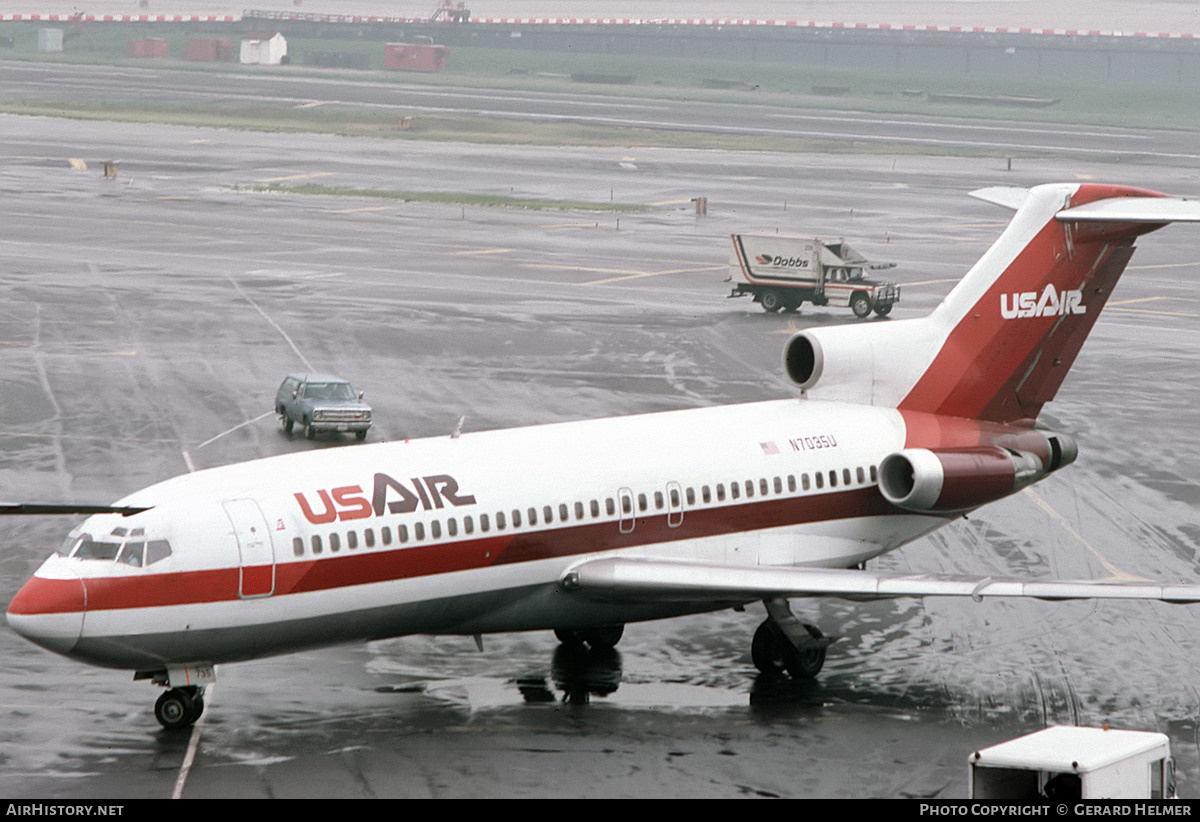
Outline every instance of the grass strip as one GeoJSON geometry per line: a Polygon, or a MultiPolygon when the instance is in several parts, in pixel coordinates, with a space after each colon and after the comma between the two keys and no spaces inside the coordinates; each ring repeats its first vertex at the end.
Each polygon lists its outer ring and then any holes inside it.
{"type": "Polygon", "coordinates": [[[649,206],[611,202],[564,201],[536,198],[526,198],[497,195],[470,194],[461,192],[370,189],[312,184],[286,185],[276,184],[234,186],[234,190],[342,197],[372,198],[408,202],[422,202],[491,207],[504,207],[534,210],[566,210],[614,213],[635,213],[649,210],[649,206]]]}
{"type": "MultiPolygon", "coordinates": [[[[113,102],[101,105],[90,101],[0,101],[0,113],[65,118],[282,133],[316,133],[385,139],[463,142],[510,145],[624,147],[803,153],[892,154],[944,156],[1000,156],[998,151],[880,141],[831,140],[780,136],[642,128],[578,122],[569,120],[534,121],[466,114],[416,114],[408,117],[323,106],[300,108],[211,107],[202,110],[183,106],[113,102]]],[[[1009,151],[1004,156],[1032,156],[1009,151]]]]}

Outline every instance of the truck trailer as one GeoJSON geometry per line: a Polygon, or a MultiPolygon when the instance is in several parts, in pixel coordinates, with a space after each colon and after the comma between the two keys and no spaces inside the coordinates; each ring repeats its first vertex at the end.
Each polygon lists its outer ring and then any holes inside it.
{"type": "Polygon", "coordinates": [[[1139,799],[1162,800],[1175,798],[1175,765],[1168,738],[1162,733],[1089,727],[1052,727],[974,752],[968,758],[970,799],[1048,800],[1062,802],[1079,799],[1139,799]]]}
{"type": "Polygon", "coordinates": [[[895,263],[873,263],[854,250],[842,238],[826,240],[817,238],[764,233],[731,234],[732,244],[729,282],[735,283],[730,298],[750,294],[767,312],[796,311],[805,301],[820,306],[850,307],[856,317],[865,318],[873,312],[885,317],[900,298],[900,288],[894,283],[874,280],[865,276],[865,271],[895,267],[895,263]]]}

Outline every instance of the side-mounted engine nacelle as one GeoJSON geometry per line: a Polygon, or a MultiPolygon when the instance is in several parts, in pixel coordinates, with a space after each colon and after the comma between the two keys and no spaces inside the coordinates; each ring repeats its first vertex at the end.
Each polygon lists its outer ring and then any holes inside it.
{"type": "Polygon", "coordinates": [[[1047,474],[1073,462],[1077,455],[1077,447],[1073,439],[1064,435],[1029,431],[1024,438],[1039,437],[1046,447],[1027,451],[992,445],[939,449],[903,449],[884,458],[879,467],[879,487],[884,497],[897,507],[914,512],[951,513],[972,509],[1019,491],[1047,474]]]}
{"type": "Polygon", "coordinates": [[[824,348],[815,334],[805,331],[793,335],[786,343],[783,352],[783,364],[785,372],[789,378],[803,389],[811,388],[820,380],[824,373],[826,364],[824,348]]]}
{"type": "Polygon", "coordinates": [[[805,329],[790,337],[783,349],[783,367],[787,376],[804,391],[819,385],[823,399],[870,403],[880,398],[899,399],[892,396],[912,376],[897,372],[898,362],[882,368],[878,360],[890,361],[887,352],[920,347],[922,325],[903,320],[884,323],[871,323],[852,326],[832,326],[805,329]]]}

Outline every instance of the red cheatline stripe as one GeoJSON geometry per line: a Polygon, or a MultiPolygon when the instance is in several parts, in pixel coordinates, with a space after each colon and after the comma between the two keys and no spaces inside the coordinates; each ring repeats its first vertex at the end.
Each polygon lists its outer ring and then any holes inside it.
{"type": "MultiPolygon", "coordinates": [[[[276,564],[276,596],[323,591],[552,558],[562,558],[644,545],[715,536],[793,524],[812,523],[896,512],[873,485],[823,494],[772,499],[684,512],[682,525],[670,528],[666,514],[638,518],[633,534],[621,534],[617,522],[609,521],[535,532],[521,532],[446,543],[415,545],[383,550],[362,548],[324,557],[276,564]]],[[[93,611],[220,602],[238,600],[239,569],[235,567],[214,570],[86,579],[87,609],[93,611]]],[[[70,611],[68,589],[78,591],[79,582],[34,578],[11,603],[8,612],[15,614],[61,613],[70,611]]],[[[290,544],[277,546],[280,551],[290,550],[290,544]]]]}

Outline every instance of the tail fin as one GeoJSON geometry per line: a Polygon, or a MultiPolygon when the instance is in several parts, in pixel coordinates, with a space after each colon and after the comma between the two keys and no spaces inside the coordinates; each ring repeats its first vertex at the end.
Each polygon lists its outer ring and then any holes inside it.
{"type": "Polygon", "coordinates": [[[785,368],[792,379],[821,398],[840,399],[949,416],[1008,423],[1032,422],[1058,389],[1133,252],[1135,238],[1175,221],[1200,221],[1200,204],[1137,188],[1091,184],[1057,184],[1029,189],[983,189],[972,196],[1017,209],[1016,215],[1000,237],[929,317],[861,325],[808,329],[790,339],[784,353],[785,368]]]}

